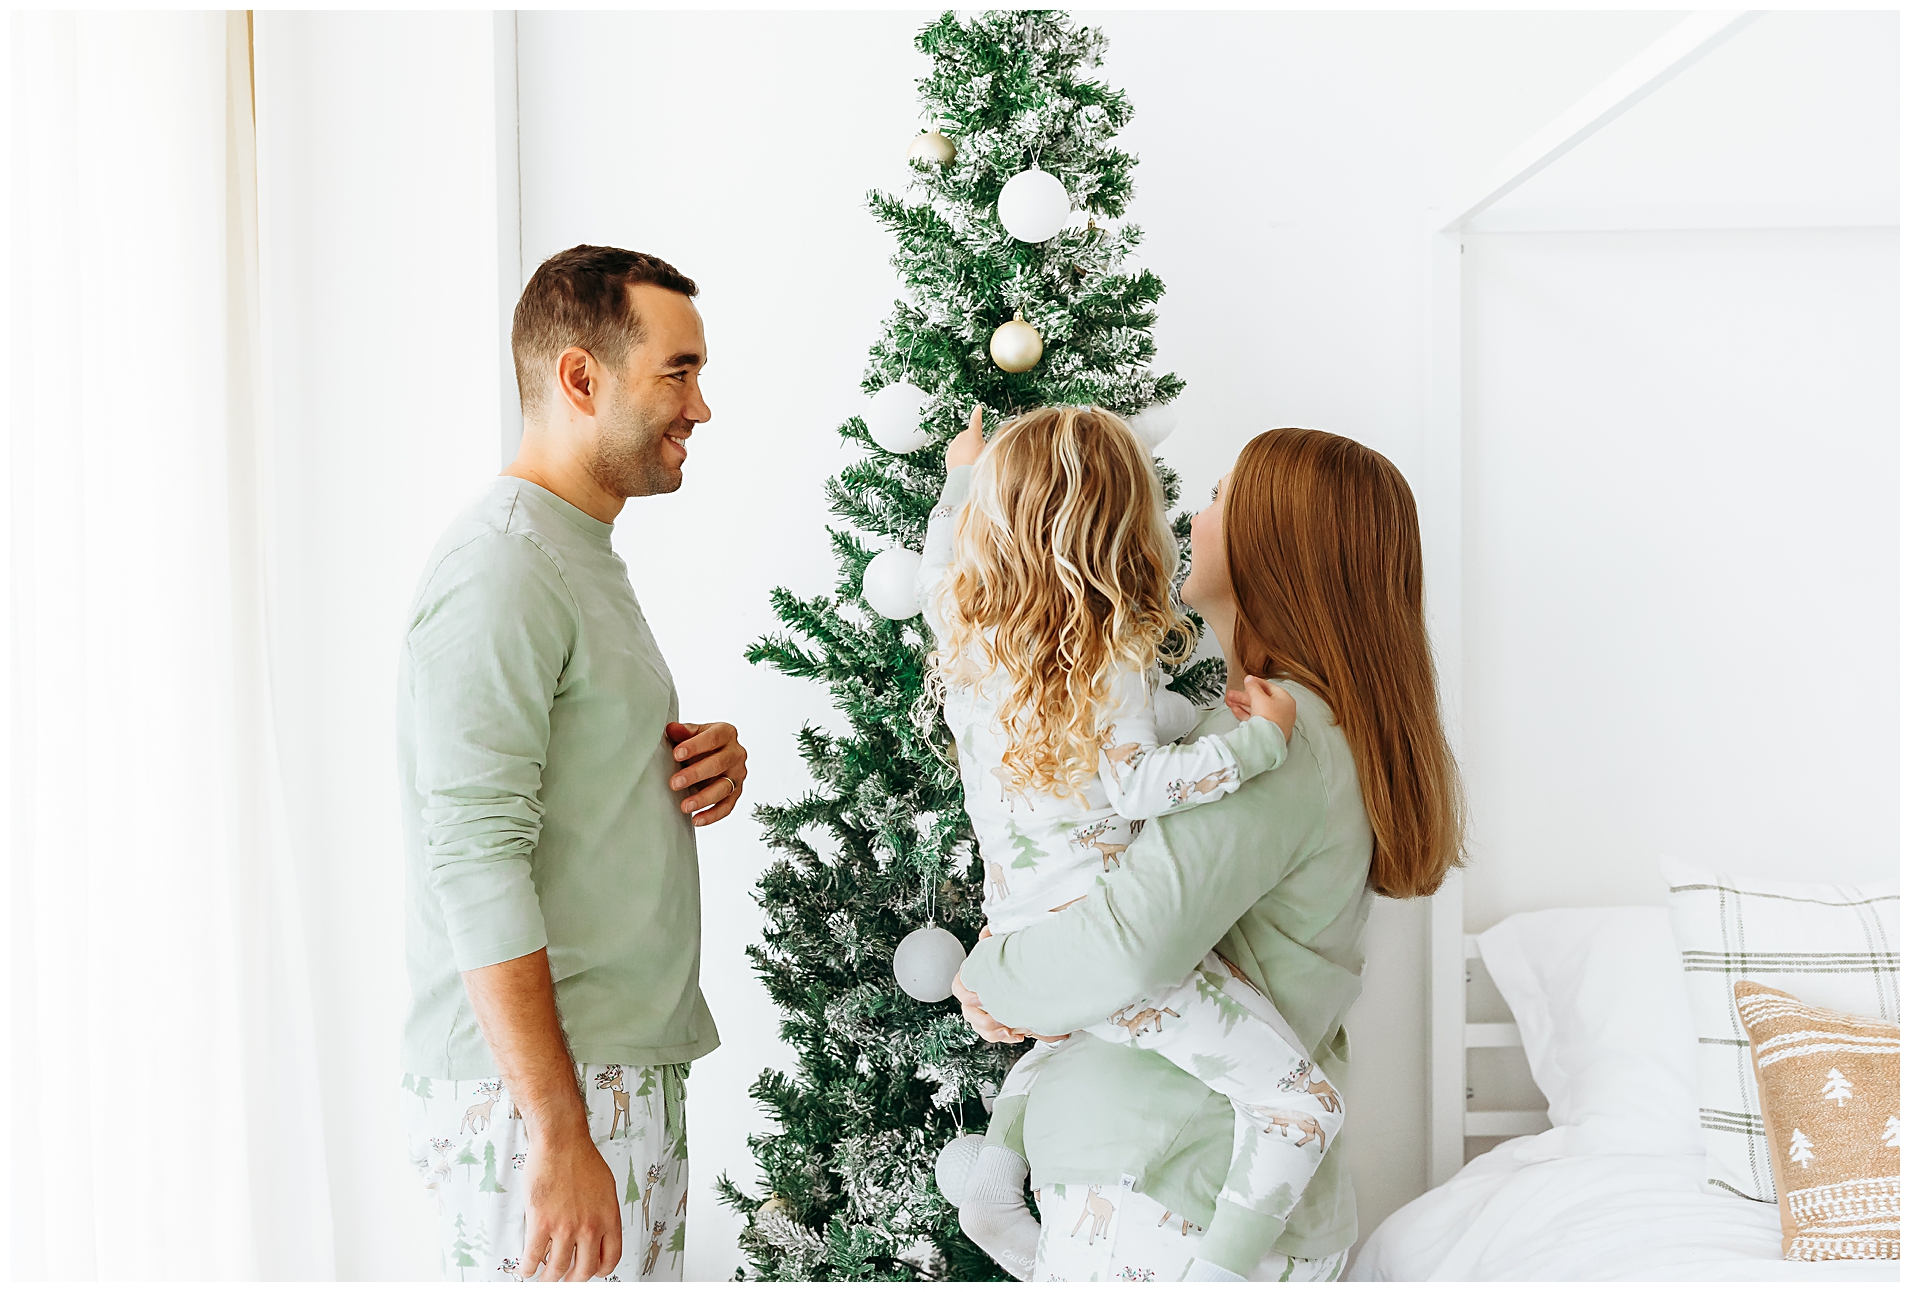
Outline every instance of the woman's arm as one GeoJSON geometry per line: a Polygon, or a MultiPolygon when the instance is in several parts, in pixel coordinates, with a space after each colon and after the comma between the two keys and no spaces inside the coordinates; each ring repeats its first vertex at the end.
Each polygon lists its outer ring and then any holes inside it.
{"type": "Polygon", "coordinates": [[[1000,1024],[1034,1033],[1060,1035],[1105,1017],[1160,987],[1179,982],[1243,915],[1319,845],[1326,796],[1303,731],[1295,731],[1292,750],[1282,768],[1257,777],[1224,800],[1151,823],[1124,855],[1123,865],[1083,900],[1025,930],[983,940],[965,961],[958,978],[1000,1024]]]}

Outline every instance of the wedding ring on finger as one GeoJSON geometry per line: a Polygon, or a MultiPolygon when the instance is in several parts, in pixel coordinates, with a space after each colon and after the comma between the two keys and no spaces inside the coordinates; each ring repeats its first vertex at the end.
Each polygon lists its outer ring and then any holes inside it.
{"type": "Polygon", "coordinates": [[[740,787],[730,776],[724,775],[721,778],[729,782],[732,788],[731,795],[726,797],[736,796],[740,795],[740,787]]]}

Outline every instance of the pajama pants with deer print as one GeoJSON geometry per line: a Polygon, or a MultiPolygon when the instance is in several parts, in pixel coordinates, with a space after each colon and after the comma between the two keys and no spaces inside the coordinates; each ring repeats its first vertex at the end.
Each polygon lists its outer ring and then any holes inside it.
{"type": "MultiPolygon", "coordinates": [[[[525,1239],[525,1170],[531,1150],[524,1127],[501,1080],[454,1080],[406,1075],[402,1081],[401,1101],[410,1160],[438,1212],[442,1277],[462,1281],[516,1281],[525,1239]]],[[[578,1064],[591,1135],[614,1175],[623,1212],[622,1258],[612,1278],[617,1281],[680,1281],[683,1277],[684,1225],[687,1206],[687,1147],[683,1084],[688,1065],[650,1067],[578,1064]]]]}
{"type": "MultiPolygon", "coordinates": [[[[1182,984],[1135,1003],[1083,1031],[1105,1041],[1153,1051],[1231,1100],[1235,1113],[1233,1156],[1220,1198],[1258,1213],[1284,1219],[1291,1213],[1345,1119],[1340,1094],[1320,1072],[1274,1005],[1218,954],[1211,952],[1182,984]]],[[[1073,1037],[1056,1043],[1040,1042],[1010,1070],[997,1099],[989,1139],[1020,1148],[1019,1119],[1039,1069],[1073,1037]]]]}
{"type": "MultiPolygon", "coordinates": [[[[1033,1281],[1106,1282],[1182,1281],[1200,1250],[1201,1227],[1145,1194],[1134,1190],[1131,1175],[1114,1184],[1046,1184],[1035,1191],[1042,1222],[1033,1281]]],[[[1309,1259],[1270,1253],[1248,1276],[1248,1282],[1337,1282],[1346,1265],[1345,1251],[1328,1257],[1309,1259]]]]}

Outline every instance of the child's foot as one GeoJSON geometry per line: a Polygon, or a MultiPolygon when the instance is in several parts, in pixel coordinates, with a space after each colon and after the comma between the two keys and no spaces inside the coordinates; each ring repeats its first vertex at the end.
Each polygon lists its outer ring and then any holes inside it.
{"type": "Polygon", "coordinates": [[[982,1149],[971,1172],[958,1210],[962,1231],[1019,1281],[1031,1280],[1041,1226],[1028,1209],[1023,1195],[1029,1167],[1019,1154],[998,1145],[988,1145],[982,1149]]]}

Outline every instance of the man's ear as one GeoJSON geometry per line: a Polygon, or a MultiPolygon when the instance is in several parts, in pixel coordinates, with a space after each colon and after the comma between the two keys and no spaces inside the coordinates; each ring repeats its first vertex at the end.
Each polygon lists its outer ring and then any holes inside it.
{"type": "Polygon", "coordinates": [[[566,349],[556,358],[557,383],[560,397],[575,412],[586,417],[595,417],[595,400],[601,395],[601,377],[596,360],[589,352],[580,347],[573,346],[566,349]]]}

